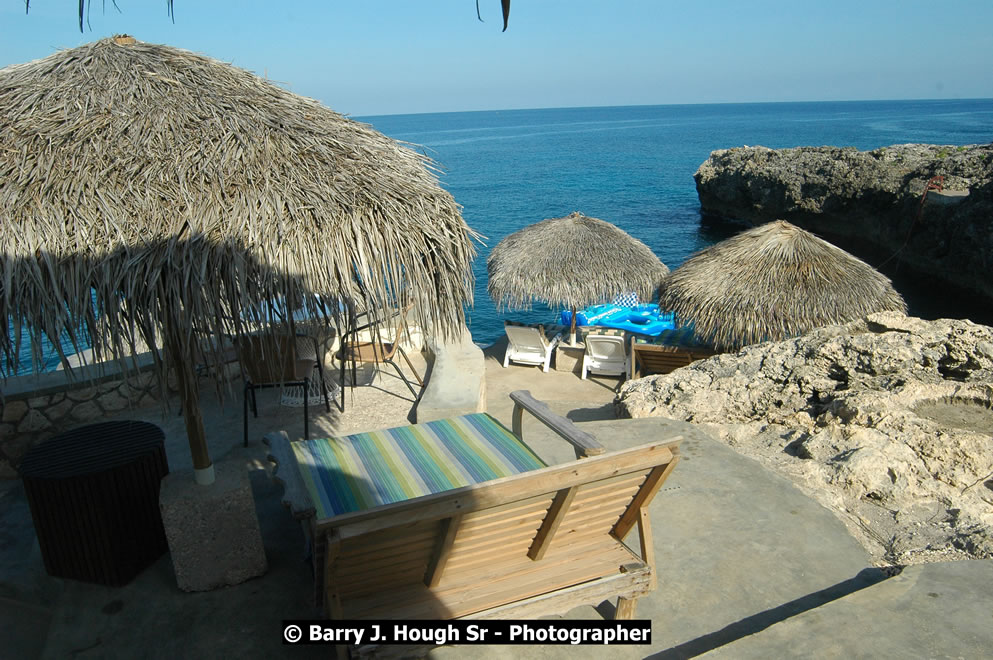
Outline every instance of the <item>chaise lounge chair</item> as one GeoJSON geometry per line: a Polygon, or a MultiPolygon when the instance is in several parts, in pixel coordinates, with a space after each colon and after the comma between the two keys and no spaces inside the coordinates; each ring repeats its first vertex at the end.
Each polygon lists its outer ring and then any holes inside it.
{"type": "MultiPolygon", "coordinates": [[[[487,414],[481,413],[346,437],[290,443],[284,433],[266,435],[277,478],[286,484],[284,501],[303,522],[312,542],[317,600],[329,618],[340,620],[412,619],[494,619],[533,618],[564,613],[581,604],[597,604],[610,597],[618,597],[615,619],[634,618],[636,599],[656,588],[655,562],[648,506],[679,459],[678,436],[623,450],[607,452],[596,440],[523,390],[510,395],[515,404],[512,433],[487,414]],[[525,409],[575,447],[578,460],[548,468],[522,440],[522,417],[525,409]],[[639,535],[630,548],[622,540],[637,526],[639,535]]],[[[358,653],[410,653],[409,647],[353,648],[358,653]]]]}
{"type": "Polygon", "coordinates": [[[623,379],[628,373],[630,366],[630,361],[626,353],[625,341],[623,332],[611,332],[600,331],[585,335],[585,350],[582,367],[582,379],[586,379],[588,373],[613,375],[620,375],[623,379]]]}
{"type": "Polygon", "coordinates": [[[548,338],[542,325],[527,325],[509,321],[505,321],[505,331],[508,339],[508,343],[503,364],[504,368],[508,367],[510,362],[541,366],[544,372],[548,372],[552,355],[556,346],[561,338],[561,333],[557,334],[552,338],[548,338]]]}

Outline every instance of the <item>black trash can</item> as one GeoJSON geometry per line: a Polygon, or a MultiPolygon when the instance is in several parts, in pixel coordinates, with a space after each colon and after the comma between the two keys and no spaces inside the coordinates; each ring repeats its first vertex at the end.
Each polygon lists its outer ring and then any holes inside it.
{"type": "Polygon", "coordinates": [[[168,550],[159,507],[160,480],[169,473],[164,447],[164,433],[159,427],[146,422],[125,420],[93,424],[68,431],[34,447],[25,455],[19,467],[47,572],[53,576],[112,586],[125,585],[168,550]]]}

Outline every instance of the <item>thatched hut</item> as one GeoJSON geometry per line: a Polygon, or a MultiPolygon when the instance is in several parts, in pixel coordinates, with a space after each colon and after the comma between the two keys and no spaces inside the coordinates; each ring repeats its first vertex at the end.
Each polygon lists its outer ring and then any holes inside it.
{"type": "Polygon", "coordinates": [[[698,337],[720,349],[734,350],[746,345],[767,340],[779,340],[803,334],[817,327],[850,321],[878,311],[892,310],[906,313],[906,304],[889,279],[856,257],[802,229],[783,221],[775,221],[745,231],[697,253],[670,274],[663,288],[659,306],[676,313],[678,323],[683,326],[692,324],[698,337]]]}
{"type": "MultiPolygon", "coordinates": [[[[282,300],[316,309],[328,320],[339,312],[340,300],[373,310],[407,304],[430,331],[449,335],[464,323],[463,305],[471,302],[473,237],[452,197],[440,187],[429,160],[372,129],[233,66],[180,49],[143,43],[122,35],[0,70],[0,317],[12,317],[19,330],[16,337],[0,336],[0,356],[15,364],[21,330],[34,342],[69,330],[76,348],[91,342],[96,356],[125,360],[140,342],[164,344],[165,352],[155,351],[160,376],[176,368],[195,468],[208,479],[210,466],[197,400],[197,383],[190,357],[193,346],[217,346],[210,338],[245,333],[243,311],[262,301],[282,300]]],[[[221,361],[208,347],[208,361],[221,361]]]]}
{"type": "Polygon", "coordinates": [[[534,300],[572,310],[571,342],[575,343],[575,312],[577,308],[606,302],[620,293],[635,292],[643,301],[654,297],[668,269],[647,246],[611,223],[575,212],[565,217],[543,220],[507,236],[494,247],[487,260],[488,292],[499,308],[528,309],[534,300]]]}

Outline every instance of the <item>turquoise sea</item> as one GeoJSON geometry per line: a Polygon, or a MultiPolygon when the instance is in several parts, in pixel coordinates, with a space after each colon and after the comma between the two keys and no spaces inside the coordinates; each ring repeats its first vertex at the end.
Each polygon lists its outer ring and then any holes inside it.
{"type": "MultiPolygon", "coordinates": [[[[357,117],[396,139],[418,144],[443,167],[442,184],[462,206],[466,223],[488,238],[475,260],[475,306],[470,312],[470,328],[474,341],[485,346],[501,336],[504,317],[530,322],[549,321],[559,312],[538,305],[531,311],[498,313],[486,292],[486,256],[502,238],[532,223],[576,211],[611,222],[648,245],[667,266],[674,269],[696,251],[733,234],[733,228],[702,225],[693,174],[713,150],[747,145],[780,148],[803,146],[851,146],[864,150],[908,142],[961,145],[993,142],[993,99],[980,100],[839,102],[692,105],[575,108],[357,117]]],[[[900,289],[920,316],[954,316],[956,310],[944,309],[900,289]]]]}
{"type": "MultiPolygon", "coordinates": [[[[644,106],[495,111],[355,117],[394,138],[417,145],[443,168],[441,183],[462,206],[467,223],[487,238],[475,261],[475,306],[468,311],[473,341],[486,346],[502,334],[503,318],[550,322],[559,312],[537,305],[533,310],[498,313],[486,292],[486,256],[503,237],[532,223],[576,211],[614,223],[649,246],[669,268],[676,268],[691,254],[734,233],[728,226],[702,226],[693,175],[712,150],[748,145],[781,148],[799,146],[852,146],[864,150],[893,144],[916,142],[959,145],[993,142],[993,99],[976,100],[839,102],[644,106]]],[[[901,290],[920,314],[928,301],[917,301],[901,290]]]]}

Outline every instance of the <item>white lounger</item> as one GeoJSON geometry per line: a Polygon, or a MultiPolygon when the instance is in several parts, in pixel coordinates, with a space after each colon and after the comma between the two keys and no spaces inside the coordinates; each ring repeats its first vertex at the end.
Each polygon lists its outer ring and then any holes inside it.
{"type": "Polygon", "coordinates": [[[542,325],[532,326],[519,324],[508,320],[505,324],[505,330],[508,340],[503,366],[508,368],[510,361],[526,364],[542,366],[543,372],[548,372],[552,354],[561,337],[561,332],[549,340],[546,335],[542,325]]]}

